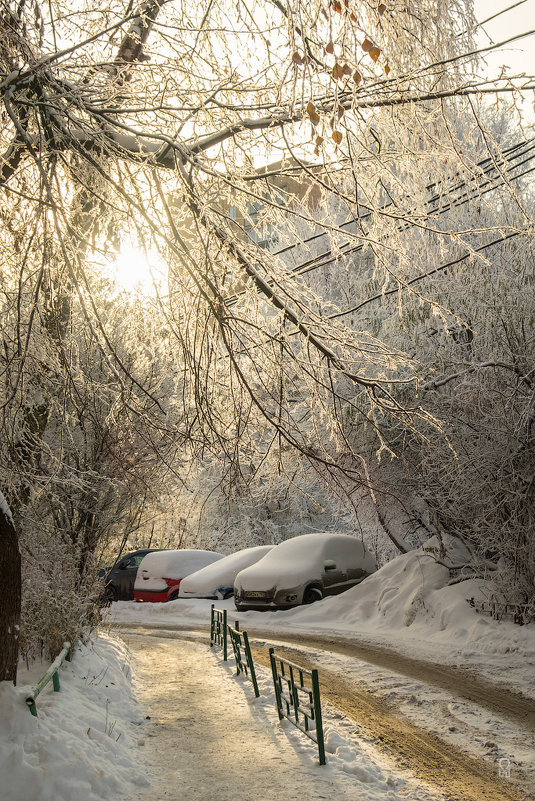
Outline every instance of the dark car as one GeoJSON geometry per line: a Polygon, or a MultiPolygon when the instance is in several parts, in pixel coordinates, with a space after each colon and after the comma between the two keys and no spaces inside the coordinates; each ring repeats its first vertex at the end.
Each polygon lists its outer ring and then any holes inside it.
{"type": "Polygon", "coordinates": [[[98,577],[106,577],[105,588],[102,597],[102,603],[108,603],[119,600],[134,600],[134,585],[139,565],[144,557],[148,554],[162,549],[149,548],[139,550],[125,554],[113,565],[99,570],[98,577]]]}

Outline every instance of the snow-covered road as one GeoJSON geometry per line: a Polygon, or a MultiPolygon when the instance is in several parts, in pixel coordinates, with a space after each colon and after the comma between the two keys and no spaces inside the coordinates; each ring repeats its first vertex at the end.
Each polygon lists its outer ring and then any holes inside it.
{"type": "MultiPolygon", "coordinates": [[[[192,767],[187,755],[200,754],[203,775],[193,766],[193,781],[196,801],[216,792],[225,799],[228,786],[239,788],[232,797],[242,800],[298,798],[297,790],[309,782],[317,798],[318,783],[330,785],[343,800],[348,789],[348,773],[354,777],[349,788],[350,798],[374,798],[376,790],[382,790],[384,799],[405,798],[410,785],[410,798],[485,799],[496,801],[534,798],[529,754],[533,752],[533,734],[491,716],[487,710],[418,681],[350,657],[311,648],[293,645],[288,657],[306,667],[319,666],[327,726],[328,768],[319,768],[314,746],[285,723],[278,724],[263,641],[253,639],[256,663],[264,696],[255,701],[250,686],[234,677],[233,662],[226,663],[205,645],[206,635],[174,631],[154,631],[139,629],[123,633],[134,655],[134,672],[140,680],[139,695],[148,710],[156,709],[146,729],[151,740],[144,740],[154,757],[158,794],[170,799],[169,770],[184,777],[192,767]],[[192,736],[186,740],[185,767],[173,757],[175,747],[191,729],[192,736]],[[516,789],[502,779],[497,769],[500,758],[509,764],[516,789]],[[265,775],[275,769],[276,782],[269,782],[269,794],[265,794],[265,775]],[[175,699],[186,698],[186,709],[177,709],[172,699],[169,713],[170,693],[175,699]],[[490,732],[499,739],[499,745],[490,742],[490,732]],[[198,642],[183,641],[188,635],[198,642]],[[507,757],[515,752],[515,763],[507,757]],[[243,776],[250,777],[244,788],[243,776]]],[[[149,801],[150,793],[140,793],[134,801],[149,801]]],[[[276,647],[284,652],[282,641],[276,647]]]]}

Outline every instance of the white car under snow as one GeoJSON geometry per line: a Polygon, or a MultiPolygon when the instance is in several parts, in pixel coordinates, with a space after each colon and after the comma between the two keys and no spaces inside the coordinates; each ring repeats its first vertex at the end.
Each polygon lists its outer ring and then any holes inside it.
{"type": "Polygon", "coordinates": [[[134,601],[164,602],[177,599],[180,585],[183,578],[204,567],[223,558],[222,554],[210,551],[191,549],[182,549],[178,550],[165,550],[153,552],[144,557],[139,566],[134,586],[134,601]]]}
{"type": "Polygon", "coordinates": [[[237,575],[234,588],[235,603],[237,610],[288,608],[322,599],[326,595],[335,595],[359,583],[376,570],[375,559],[357,537],[336,533],[317,533],[298,536],[285,541],[274,548],[256,564],[243,570],[237,575]]]}
{"type": "Polygon", "coordinates": [[[243,549],[227,556],[214,563],[207,566],[183,579],[180,585],[179,597],[191,597],[217,599],[223,599],[232,596],[234,589],[234,582],[237,575],[240,571],[254,564],[264,557],[274,546],[266,545],[243,549]]]}

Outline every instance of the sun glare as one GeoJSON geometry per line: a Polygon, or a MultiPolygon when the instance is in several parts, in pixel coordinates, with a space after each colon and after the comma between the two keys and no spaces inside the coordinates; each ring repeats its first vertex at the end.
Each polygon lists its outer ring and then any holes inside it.
{"type": "Polygon", "coordinates": [[[166,280],[166,273],[165,266],[157,252],[142,250],[132,244],[124,243],[114,261],[108,264],[107,271],[120,288],[127,291],[139,293],[146,296],[154,296],[157,292],[162,290],[166,280]]]}

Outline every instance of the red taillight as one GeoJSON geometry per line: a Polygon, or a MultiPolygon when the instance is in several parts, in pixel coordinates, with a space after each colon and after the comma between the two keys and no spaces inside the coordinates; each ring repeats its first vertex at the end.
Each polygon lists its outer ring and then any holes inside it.
{"type": "Polygon", "coordinates": [[[166,578],[164,579],[168,587],[178,587],[181,581],[181,578],[177,579],[170,579],[166,578]]]}

